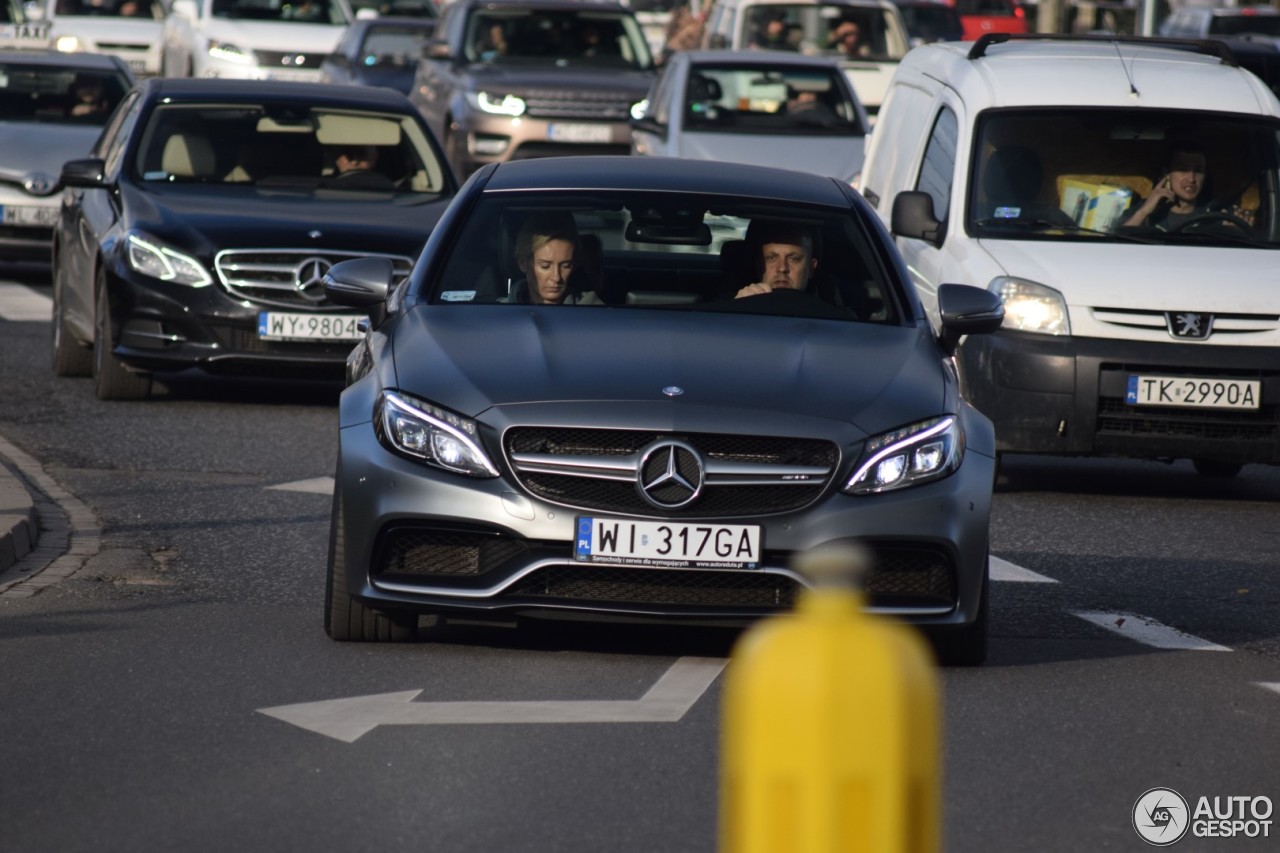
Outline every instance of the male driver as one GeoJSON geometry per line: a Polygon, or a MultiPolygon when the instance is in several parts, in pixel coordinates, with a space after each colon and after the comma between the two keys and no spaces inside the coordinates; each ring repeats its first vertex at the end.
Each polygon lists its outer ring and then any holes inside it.
{"type": "Polygon", "coordinates": [[[736,298],[769,293],[776,289],[806,290],[818,264],[818,250],[813,230],[802,224],[787,221],[755,220],[748,227],[746,239],[749,248],[756,260],[756,270],[760,277],[759,281],[749,284],[737,291],[736,298]]]}

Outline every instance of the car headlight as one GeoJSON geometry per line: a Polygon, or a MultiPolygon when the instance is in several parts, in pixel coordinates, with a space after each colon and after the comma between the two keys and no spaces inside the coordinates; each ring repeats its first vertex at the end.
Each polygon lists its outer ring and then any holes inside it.
{"type": "Polygon", "coordinates": [[[379,398],[375,422],[380,440],[393,451],[450,471],[475,477],[498,477],[498,472],[479,444],[477,426],[474,421],[420,400],[391,391],[383,391],[379,398]]]}
{"type": "Polygon", "coordinates": [[[853,494],[871,494],[917,485],[948,476],[960,466],[964,453],[964,434],[956,416],[943,416],[920,422],[870,438],[866,443],[862,460],[844,488],[845,492],[853,494]]]}
{"type": "Polygon", "coordinates": [[[71,35],[63,35],[56,38],[55,45],[56,51],[69,53],[82,52],[86,50],[86,46],[77,36],[71,35]]]}
{"type": "Polygon", "coordinates": [[[526,107],[526,103],[522,98],[509,94],[499,96],[482,91],[477,93],[468,93],[467,97],[473,107],[490,114],[518,117],[524,114],[526,107]]]}
{"type": "Polygon", "coordinates": [[[235,44],[211,39],[209,42],[207,51],[210,57],[229,62],[245,65],[251,65],[256,62],[252,51],[244,49],[235,44]]]}
{"type": "Polygon", "coordinates": [[[988,289],[998,294],[1004,303],[1005,311],[1003,328],[1012,330],[1052,335],[1070,335],[1070,330],[1068,314],[1065,300],[1057,290],[1035,282],[1013,277],[999,276],[992,280],[988,289]]]}
{"type": "Polygon", "coordinates": [[[130,267],[137,272],[164,281],[198,288],[213,284],[212,279],[202,264],[194,258],[159,241],[133,232],[126,237],[126,258],[130,267]]]}

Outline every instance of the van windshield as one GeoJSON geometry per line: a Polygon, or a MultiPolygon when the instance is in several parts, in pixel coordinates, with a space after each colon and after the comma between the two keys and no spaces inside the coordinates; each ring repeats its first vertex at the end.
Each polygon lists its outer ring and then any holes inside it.
{"type": "Polygon", "coordinates": [[[978,126],[966,222],[970,235],[1003,239],[1126,240],[1276,247],[1280,241],[1280,123],[1271,118],[1178,111],[1070,109],[998,110],[983,116],[978,126]]]}

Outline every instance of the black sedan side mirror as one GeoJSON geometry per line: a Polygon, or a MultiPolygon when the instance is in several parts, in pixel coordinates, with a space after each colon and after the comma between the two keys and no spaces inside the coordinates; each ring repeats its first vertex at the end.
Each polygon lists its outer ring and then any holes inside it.
{"type": "Polygon", "coordinates": [[[941,246],[946,234],[946,225],[935,217],[932,197],[928,193],[917,191],[903,191],[894,198],[891,216],[891,231],[896,236],[925,240],[935,246],[941,246]]]}
{"type": "Polygon", "coordinates": [[[331,302],[365,310],[368,314],[372,325],[375,329],[385,320],[387,313],[386,301],[394,282],[394,267],[392,261],[384,258],[357,258],[335,264],[322,279],[325,295],[331,302]]]}
{"type": "Polygon", "coordinates": [[[941,284],[938,289],[938,305],[941,318],[943,346],[949,354],[954,354],[959,341],[964,335],[990,333],[1000,329],[1004,316],[1004,305],[999,296],[991,291],[969,285],[955,284],[941,284]]]}
{"type": "Polygon", "coordinates": [[[102,159],[79,159],[66,162],[63,166],[59,180],[60,186],[67,187],[98,188],[106,186],[105,175],[105,164],[102,159]]]}

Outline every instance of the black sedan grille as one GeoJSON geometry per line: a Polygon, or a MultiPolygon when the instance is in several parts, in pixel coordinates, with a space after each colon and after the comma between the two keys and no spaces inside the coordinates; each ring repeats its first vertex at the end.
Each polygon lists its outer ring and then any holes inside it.
{"type": "Polygon", "coordinates": [[[506,431],[503,447],[516,477],[529,492],[542,499],[584,510],[656,517],[729,517],[779,513],[801,509],[815,501],[828,486],[839,461],[839,450],[833,443],[822,440],[730,434],[668,434],[650,431],[521,427],[506,431]],[[636,484],[643,449],[661,438],[678,440],[692,446],[702,457],[708,475],[701,495],[679,509],[660,510],[641,497],[636,484]]]}
{"type": "Polygon", "coordinates": [[[328,250],[285,249],[259,250],[224,250],[215,257],[215,270],[221,283],[235,296],[259,304],[294,310],[299,309],[311,310],[337,307],[325,299],[319,279],[333,264],[356,257],[386,257],[394,263],[395,285],[407,278],[414,261],[409,257],[328,250]]]}
{"type": "Polygon", "coordinates": [[[641,99],[628,93],[610,92],[589,92],[558,90],[534,90],[523,94],[527,116],[544,119],[564,119],[604,121],[629,121],[631,104],[641,99]]]}

